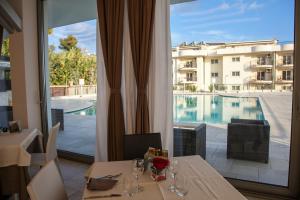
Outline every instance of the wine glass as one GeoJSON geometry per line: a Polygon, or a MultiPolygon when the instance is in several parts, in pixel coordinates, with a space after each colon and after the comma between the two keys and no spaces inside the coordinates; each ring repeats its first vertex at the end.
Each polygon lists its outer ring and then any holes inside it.
{"type": "Polygon", "coordinates": [[[190,186],[191,186],[191,182],[190,177],[179,174],[177,177],[176,185],[176,189],[175,190],[177,195],[182,198],[184,199],[187,194],[188,194],[190,186]]]}
{"type": "Polygon", "coordinates": [[[170,190],[168,191],[175,192],[176,190],[176,178],[177,172],[178,168],[177,170],[178,164],[178,160],[174,158],[173,158],[170,160],[169,171],[171,179],[171,184],[168,189],[170,190]]]}
{"type": "Polygon", "coordinates": [[[144,170],[144,160],[142,159],[134,159],[133,162],[133,171],[132,173],[136,180],[136,191],[137,193],[143,191],[143,187],[139,185],[139,177],[143,174],[144,170]]]}
{"type": "Polygon", "coordinates": [[[124,196],[129,197],[129,198],[133,197],[133,184],[134,180],[133,182],[133,177],[128,175],[126,176],[124,176],[123,181],[123,190],[124,196]]]}

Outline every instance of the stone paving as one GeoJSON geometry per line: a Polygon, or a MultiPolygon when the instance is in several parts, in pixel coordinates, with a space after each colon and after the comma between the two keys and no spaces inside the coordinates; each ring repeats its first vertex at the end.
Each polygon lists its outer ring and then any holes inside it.
{"type": "Polygon", "coordinates": [[[51,99],[52,108],[57,108],[64,109],[65,114],[64,115],[64,131],[60,131],[57,140],[57,145],[58,149],[64,150],[81,154],[88,155],[94,155],[95,151],[95,146],[96,124],[96,116],[85,116],[72,114],[65,112],[70,112],[87,108],[93,105],[93,101],[97,100],[96,99],[96,95],[88,96],[81,97],[77,96],[67,97],[55,97],[51,99]]]}
{"type": "Polygon", "coordinates": [[[266,183],[270,184],[287,186],[288,179],[290,144],[291,117],[292,103],[292,97],[291,93],[252,93],[250,94],[243,94],[243,96],[256,96],[260,98],[260,101],[264,114],[270,125],[270,133],[271,137],[270,142],[270,150],[269,163],[267,164],[255,162],[231,159],[226,159],[227,143],[227,126],[219,126],[207,125],[207,155],[206,160],[219,171],[222,175],[227,177],[266,183]]]}
{"type": "MultiPolygon", "coordinates": [[[[255,162],[231,159],[226,159],[227,137],[227,125],[207,125],[207,153],[206,160],[220,172],[223,176],[232,178],[285,186],[287,186],[288,176],[290,145],[291,116],[292,104],[292,93],[244,93],[237,95],[244,96],[255,96],[260,98],[260,102],[264,113],[265,118],[269,121],[271,129],[270,154],[270,159],[268,164],[255,162]]],[[[95,138],[96,116],[84,116],[69,114],[65,114],[65,130],[59,134],[58,141],[58,148],[61,149],[83,154],[94,155],[95,143],[95,138]]],[[[65,103],[69,108],[73,105],[79,104],[84,107],[86,102],[94,98],[90,97],[86,99],[81,99],[82,104],[78,99],[76,103],[65,103]]],[[[60,104],[57,100],[56,105],[60,104]]]]}

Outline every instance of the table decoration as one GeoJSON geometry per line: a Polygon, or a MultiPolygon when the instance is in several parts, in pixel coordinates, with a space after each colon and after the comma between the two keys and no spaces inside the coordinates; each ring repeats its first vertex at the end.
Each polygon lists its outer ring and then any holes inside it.
{"type": "Polygon", "coordinates": [[[169,164],[169,160],[166,158],[160,157],[156,157],[152,159],[151,174],[151,178],[156,181],[161,181],[166,179],[166,171],[169,164]]]}
{"type": "Polygon", "coordinates": [[[155,181],[161,181],[166,179],[166,171],[169,164],[168,156],[168,152],[167,150],[163,150],[150,147],[146,153],[144,157],[145,163],[145,169],[149,169],[147,170],[151,171],[151,178],[155,181]]]}

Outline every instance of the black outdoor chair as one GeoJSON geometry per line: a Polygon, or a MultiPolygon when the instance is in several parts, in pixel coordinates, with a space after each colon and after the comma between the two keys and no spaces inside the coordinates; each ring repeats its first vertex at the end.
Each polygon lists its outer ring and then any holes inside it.
{"type": "Polygon", "coordinates": [[[231,158],[247,160],[268,163],[269,157],[270,128],[269,124],[267,120],[259,120],[237,119],[232,119],[228,125],[227,144],[227,158],[231,158]]]}
{"type": "Polygon", "coordinates": [[[200,155],[204,160],[206,157],[206,124],[202,123],[203,124],[200,124],[196,127],[190,128],[192,127],[177,127],[173,128],[174,132],[174,156],[181,156],[196,155],[200,155]]]}
{"type": "Polygon", "coordinates": [[[58,123],[60,123],[60,128],[58,129],[63,131],[64,129],[64,109],[58,109],[52,108],[51,110],[52,122],[52,126],[54,126],[58,123]]]}
{"type": "Polygon", "coordinates": [[[144,155],[147,151],[149,147],[158,148],[158,149],[162,149],[161,135],[160,133],[147,133],[145,134],[138,134],[124,135],[124,160],[131,160],[137,158],[144,158],[144,155]]]}

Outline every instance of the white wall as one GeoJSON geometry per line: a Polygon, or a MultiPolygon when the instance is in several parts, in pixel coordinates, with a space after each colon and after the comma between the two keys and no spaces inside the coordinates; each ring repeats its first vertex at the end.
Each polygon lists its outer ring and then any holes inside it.
{"type": "Polygon", "coordinates": [[[25,128],[41,128],[41,118],[39,88],[39,76],[38,53],[37,17],[37,4],[36,0],[21,0],[17,1],[10,1],[11,5],[15,8],[22,19],[22,26],[23,28],[22,32],[16,33],[10,35],[10,52],[12,88],[12,99],[14,120],[15,119],[21,120],[22,126],[25,128]]]}

